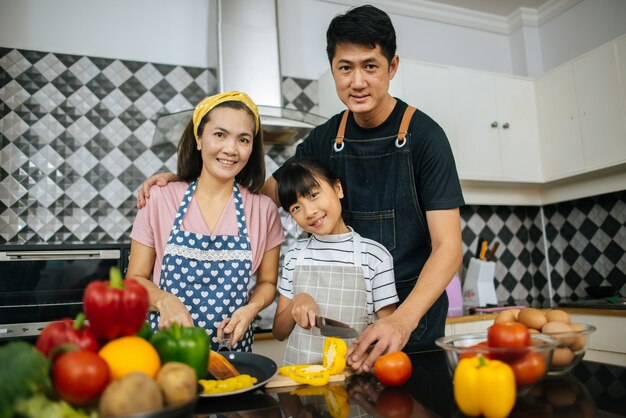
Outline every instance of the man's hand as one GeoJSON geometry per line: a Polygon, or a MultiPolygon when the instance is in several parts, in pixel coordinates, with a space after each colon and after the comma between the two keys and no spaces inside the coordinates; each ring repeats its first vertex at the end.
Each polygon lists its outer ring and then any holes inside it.
{"type": "Polygon", "coordinates": [[[294,296],[292,300],[292,316],[297,325],[304,329],[309,329],[315,325],[315,316],[317,315],[318,311],[317,305],[314,299],[307,293],[301,293],[294,296]]]}
{"type": "Polygon", "coordinates": [[[347,363],[356,373],[370,372],[376,359],[383,354],[389,352],[399,351],[405,346],[409,339],[412,329],[411,325],[394,313],[387,317],[379,319],[365,329],[361,335],[356,338],[348,350],[347,357],[347,363]]]}
{"type": "Polygon", "coordinates": [[[162,173],[158,173],[152,176],[143,182],[138,191],[138,195],[137,208],[139,209],[143,208],[146,204],[147,199],[150,197],[149,189],[155,184],[161,187],[165,186],[170,182],[176,180],[176,174],[167,172],[162,173]]]}

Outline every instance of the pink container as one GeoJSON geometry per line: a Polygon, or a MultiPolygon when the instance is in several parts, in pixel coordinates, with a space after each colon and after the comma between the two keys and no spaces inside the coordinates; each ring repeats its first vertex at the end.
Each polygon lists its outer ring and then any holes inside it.
{"type": "Polygon", "coordinates": [[[446,290],[448,296],[449,304],[447,315],[448,317],[463,316],[463,302],[461,282],[457,273],[452,280],[447,287],[446,290]]]}

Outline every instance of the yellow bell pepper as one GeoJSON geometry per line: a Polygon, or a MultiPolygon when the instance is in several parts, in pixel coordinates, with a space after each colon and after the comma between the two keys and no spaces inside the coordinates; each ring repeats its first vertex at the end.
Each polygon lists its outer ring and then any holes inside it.
{"type": "Polygon", "coordinates": [[[508,416],[515,404],[516,392],[515,377],[510,366],[497,360],[489,360],[480,355],[472,358],[461,359],[457,366],[453,377],[454,393],[455,400],[460,409],[464,414],[475,417],[482,414],[487,418],[502,418],[508,416]]]}
{"type": "Polygon", "coordinates": [[[295,389],[289,393],[300,396],[324,396],[326,407],[329,414],[332,418],[346,418],[349,416],[351,408],[348,399],[348,394],[343,384],[331,384],[323,386],[317,387],[308,386],[295,389]]]}
{"type": "Polygon", "coordinates": [[[347,345],[343,339],[331,337],[326,337],[324,342],[323,353],[323,366],[326,367],[331,375],[340,373],[344,370],[346,363],[347,345]]]}
{"type": "Polygon", "coordinates": [[[251,376],[246,374],[242,374],[230,378],[219,380],[200,379],[199,382],[203,389],[203,394],[213,394],[231,392],[251,387],[257,382],[257,378],[251,376]]]}
{"type": "Polygon", "coordinates": [[[315,365],[305,364],[303,365],[298,365],[284,366],[279,368],[278,373],[281,375],[287,376],[299,383],[315,386],[322,386],[328,384],[330,377],[329,371],[323,365],[315,365]]]}

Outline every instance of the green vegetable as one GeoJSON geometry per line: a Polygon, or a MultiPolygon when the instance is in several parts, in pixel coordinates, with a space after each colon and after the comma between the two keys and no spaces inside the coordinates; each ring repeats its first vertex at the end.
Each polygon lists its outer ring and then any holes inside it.
{"type": "Polygon", "coordinates": [[[172,361],[178,361],[186,364],[194,369],[198,378],[204,378],[207,370],[210,345],[208,337],[204,329],[196,327],[181,327],[175,323],[169,328],[156,333],[150,338],[150,341],[157,351],[160,357],[162,364],[172,361]]]}
{"type": "Polygon", "coordinates": [[[149,341],[153,334],[150,324],[147,322],[145,322],[141,329],[139,331],[136,335],[148,341],[149,341]]]}
{"type": "Polygon", "coordinates": [[[34,346],[23,341],[14,341],[0,347],[0,392],[0,418],[8,418],[12,416],[14,402],[19,399],[29,397],[36,392],[49,393],[53,390],[49,376],[50,368],[50,362],[34,346]]]}
{"type": "Polygon", "coordinates": [[[97,414],[94,410],[90,415],[79,409],[74,409],[71,405],[64,401],[52,401],[42,394],[37,394],[29,398],[18,400],[15,404],[15,411],[20,417],[31,418],[38,418],[42,417],[51,418],[96,418],[97,414]]]}

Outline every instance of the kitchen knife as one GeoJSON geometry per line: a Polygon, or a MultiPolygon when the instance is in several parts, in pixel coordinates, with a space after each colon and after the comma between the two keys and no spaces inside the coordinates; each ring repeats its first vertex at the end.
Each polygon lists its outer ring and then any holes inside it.
{"type": "Polygon", "coordinates": [[[316,316],[316,325],[320,330],[321,335],[326,336],[342,338],[355,338],[358,336],[358,332],[347,324],[326,317],[316,316]]]}

